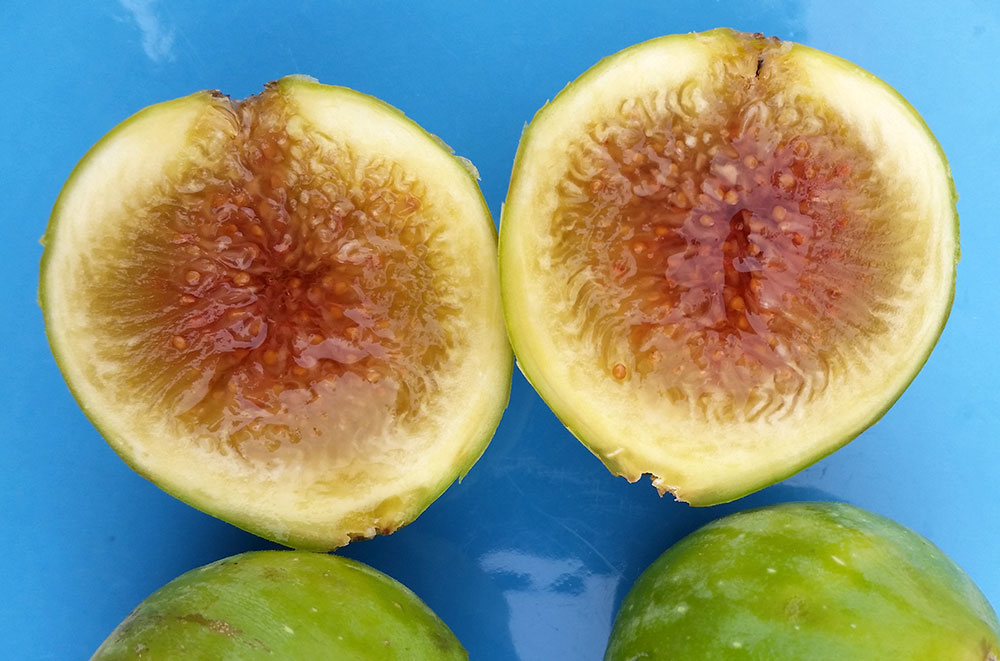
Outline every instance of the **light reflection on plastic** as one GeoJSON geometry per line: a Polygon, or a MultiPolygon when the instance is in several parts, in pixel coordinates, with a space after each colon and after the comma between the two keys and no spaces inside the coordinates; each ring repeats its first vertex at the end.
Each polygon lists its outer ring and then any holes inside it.
{"type": "Polygon", "coordinates": [[[158,64],[174,59],[173,49],[174,35],[173,30],[165,27],[162,23],[155,10],[155,0],[120,0],[121,6],[128,11],[142,34],[142,44],[144,52],[151,61],[158,64]]]}
{"type": "Polygon", "coordinates": [[[509,627],[512,641],[520,660],[571,658],[581,661],[599,660],[604,652],[614,615],[615,596],[622,576],[592,572],[577,558],[549,558],[517,550],[507,549],[487,553],[480,557],[479,564],[486,573],[497,579],[510,613],[509,627]]]}

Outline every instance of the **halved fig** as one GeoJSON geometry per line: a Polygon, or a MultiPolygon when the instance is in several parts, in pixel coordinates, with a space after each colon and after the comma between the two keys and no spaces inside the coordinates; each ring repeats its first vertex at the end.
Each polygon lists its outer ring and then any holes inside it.
{"type": "Polygon", "coordinates": [[[523,134],[500,227],[501,282],[508,330],[521,370],[567,427],[615,473],[633,481],[649,473],[655,487],[695,506],[729,501],[784,478],[844,445],[885,413],[921,368],[942,330],[952,303],[958,248],[956,197],[945,156],[923,120],[896,91],[855,65],[808,47],[726,30],[663,37],[627,49],[596,64],[540,111],[523,134]]]}
{"type": "Polygon", "coordinates": [[[291,551],[263,551],[236,555],[185,573],[150,595],[112,632],[92,657],[93,661],[140,659],[381,659],[388,661],[437,661],[469,659],[467,654],[452,632],[413,592],[393,579],[357,561],[331,555],[291,551]]]}
{"type": "Polygon", "coordinates": [[[483,454],[508,400],[512,356],[504,333],[497,275],[495,230],[470,167],[400,112],[370,96],[289,76],[241,103],[207,91],[147,108],[118,126],[90,151],[70,176],[55,206],[44,242],[40,296],[52,350],[79,404],[116,451],[137,471],[180,499],[248,530],[291,546],[324,550],[399,528],[412,520],[483,454]]]}
{"type": "Polygon", "coordinates": [[[809,502],[783,504],[737,513],[709,523],[671,547],[646,569],[630,590],[617,614],[604,661],[698,659],[766,659],[770,661],[859,661],[906,660],[996,661],[1000,656],[1000,625],[995,611],[967,574],[928,539],[889,519],[842,503],[809,502]]]}

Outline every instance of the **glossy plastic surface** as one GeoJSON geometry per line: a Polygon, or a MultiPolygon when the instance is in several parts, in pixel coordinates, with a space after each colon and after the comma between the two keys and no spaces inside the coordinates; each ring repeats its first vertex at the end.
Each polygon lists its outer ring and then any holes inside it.
{"type": "Polygon", "coordinates": [[[498,219],[521,129],[544,102],[599,58],[646,38],[725,25],[798,41],[850,59],[894,85],[924,116],[950,159],[961,201],[963,255],[952,318],[927,366],[884,419],[844,449],[781,484],[729,505],[699,510],[658,497],[648,482],[632,485],[613,477],[563,428],[524,380],[516,375],[511,403],[493,444],[462,484],[454,486],[416,522],[391,536],[349,546],[343,553],[371,564],[412,588],[449,624],[475,660],[600,660],[616,607],[635,577],[670,544],[707,520],[754,505],[800,499],[843,500],[895,519],[933,540],[969,573],[995,605],[1000,604],[1000,506],[996,497],[1000,470],[1000,352],[998,346],[996,180],[1000,138],[1000,92],[995,84],[1000,11],[993,2],[957,2],[946,10],[898,0],[877,3],[773,2],[510,2],[366,3],[358,2],[222,3],[126,1],[84,3],[22,2],[5,5],[0,28],[0,86],[6,91],[0,113],[0,166],[4,177],[0,281],[5,285],[0,332],[0,392],[7,416],[0,452],[0,522],[5,543],[0,548],[0,622],[6,659],[86,658],[137,602],[171,579],[194,567],[234,553],[273,546],[183,505],[131,472],[106,445],[74,403],[49,353],[36,300],[39,239],[60,186],[86,149],[117,123],[144,106],[204,88],[219,88],[236,97],[256,93],[266,81],[297,71],[378,96],[400,108],[477,165],[490,209],[498,219]]]}

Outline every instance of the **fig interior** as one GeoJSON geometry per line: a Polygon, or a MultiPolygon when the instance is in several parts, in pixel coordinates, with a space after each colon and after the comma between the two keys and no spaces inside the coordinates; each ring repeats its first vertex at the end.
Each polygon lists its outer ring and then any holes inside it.
{"type": "Polygon", "coordinates": [[[421,186],[388,162],[360,162],[347,150],[322,149],[302,132],[294,136],[287,126],[295,120],[280,93],[273,88],[232,106],[232,131],[219,153],[209,155],[209,165],[182,162],[151,200],[138,201],[131,212],[146,219],[128,242],[130,253],[111,260],[94,260],[100,294],[92,304],[104,331],[134,349],[132,364],[122,367],[130,386],[159,391],[183,425],[218,440],[218,450],[247,456],[271,453],[286,445],[334,438],[348,446],[403,419],[434,386],[432,370],[447,358],[448,342],[444,321],[457,312],[443,302],[440,283],[430,264],[434,238],[423,221],[421,186]]]}
{"type": "Polygon", "coordinates": [[[688,88],[623,102],[618,116],[591,125],[585,137],[571,147],[571,162],[559,190],[559,207],[551,226],[553,268],[561,270],[570,284],[563,311],[565,325],[594,340],[602,367],[615,381],[650,384],[698,416],[722,415],[747,420],[788,413],[794,400],[811,398],[822,391],[832,373],[856,361],[852,347],[862,350],[867,338],[880,336],[888,326],[880,316],[893,308],[905,262],[904,191],[891,190],[873,166],[872,156],[837,116],[806,96],[793,97],[781,84],[781,66],[760,66],[750,81],[734,63],[709,90],[688,88]]]}

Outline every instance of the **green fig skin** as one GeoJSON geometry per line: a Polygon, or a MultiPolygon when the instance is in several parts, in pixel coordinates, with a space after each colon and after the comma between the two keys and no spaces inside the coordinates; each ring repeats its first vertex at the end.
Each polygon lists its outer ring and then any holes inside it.
{"type": "Polygon", "coordinates": [[[971,579],[948,557],[924,537],[888,519],[842,503],[791,503],[747,511],[719,519],[696,531],[666,551],[640,577],[626,597],[617,616],[604,661],[704,660],[755,659],[763,660],[858,661],[995,661],[1000,655],[1000,625],[995,612],[971,579]]]}
{"type": "Polygon", "coordinates": [[[361,563],[333,555],[291,551],[263,551],[236,555],[185,573],[148,597],[114,630],[91,658],[98,661],[133,659],[209,659],[218,660],[293,659],[417,661],[428,660],[468,660],[468,655],[447,626],[412,592],[393,579],[361,563]]]}

